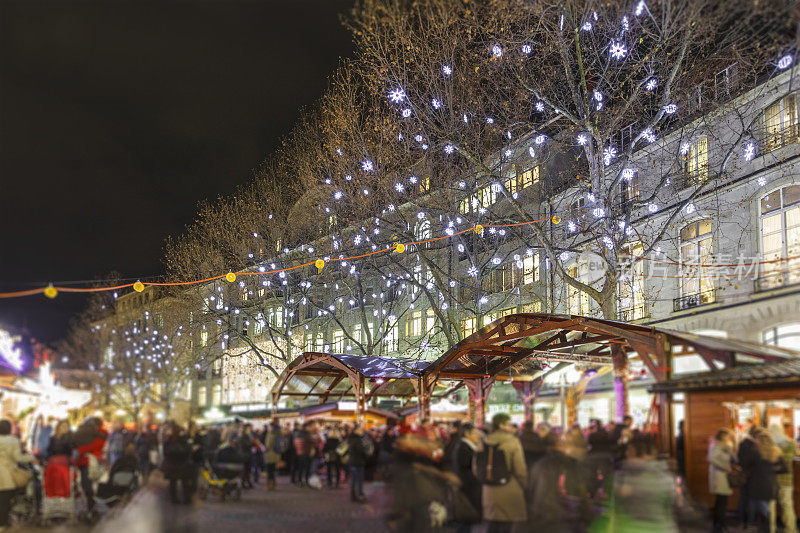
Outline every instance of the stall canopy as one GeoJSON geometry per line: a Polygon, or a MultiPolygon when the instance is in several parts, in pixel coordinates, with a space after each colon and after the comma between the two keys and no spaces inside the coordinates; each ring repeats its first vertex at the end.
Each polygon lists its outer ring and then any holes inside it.
{"type": "Polygon", "coordinates": [[[733,388],[741,389],[760,388],[795,387],[800,386],[800,359],[796,358],[781,361],[758,364],[746,364],[716,371],[685,376],[661,383],[654,384],[650,389],[656,392],[676,392],[700,390],[719,390],[733,388]]]}
{"type": "Polygon", "coordinates": [[[375,397],[406,397],[416,394],[418,380],[429,363],[421,360],[399,359],[376,356],[363,356],[314,352],[306,352],[289,364],[279,377],[272,390],[273,404],[277,405],[278,398],[282,396],[300,397],[301,399],[318,398],[321,403],[334,399],[353,397],[359,400],[375,397]]]}

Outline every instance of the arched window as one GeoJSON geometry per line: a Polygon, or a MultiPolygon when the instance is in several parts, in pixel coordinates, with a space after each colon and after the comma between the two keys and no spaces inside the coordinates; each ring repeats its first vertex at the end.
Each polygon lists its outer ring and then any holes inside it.
{"type": "Polygon", "coordinates": [[[768,329],[762,332],[762,341],[766,344],[797,350],[800,350],[800,322],[796,322],[777,326],[768,329]]]}
{"type": "Polygon", "coordinates": [[[689,224],[682,228],[679,235],[680,239],[680,289],[680,298],[674,302],[674,310],[680,310],[711,303],[715,300],[713,281],[707,267],[712,261],[713,252],[712,225],[710,219],[703,219],[689,224]]]}
{"type": "Polygon", "coordinates": [[[777,149],[798,141],[798,128],[797,95],[791,94],[781,98],[766,108],[761,116],[762,144],[765,152],[777,149]]]}
{"type": "MultiPolygon", "coordinates": [[[[418,223],[415,228],[414,234],[417,241],[424,241],[430,239],[432,234],[431,229],[431,224],[429,220],[425,218],[418,223]]],[[[427,248],[429,243],[421,243],[418,247],[427,248]]]]}
{"type": "Polygon", "coordinates": [[[791,185],[775,190],[761,198],[759,207],[760,213],[760,239],[762,264],[760,266],[759,278],[756,286],[757,290],[764,290],[800,282],[800,232],[800,185],[791,185]]]}

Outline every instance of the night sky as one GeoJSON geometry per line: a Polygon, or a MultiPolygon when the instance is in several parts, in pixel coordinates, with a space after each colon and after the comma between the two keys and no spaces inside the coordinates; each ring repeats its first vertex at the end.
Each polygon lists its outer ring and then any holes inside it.
{"type": "MultiPolygon", "coordinates": [[[[351,38],[339,19],[352,5],[352,0],[293,0],[162,2],[21,1],[0,3],[0,285],[0,290],[27,288],[51,281],[87,280],[116,269],[132,279],[163,273],[161,261],[165,237],[178,234],[193,218],[198,201],[231,193],[236,185],[248,181],[254,168],[277,147],[298,117],[302,107],[312,105],[322,94],[339,58],[352,55],[351,38]]],[[[39,295],[16,300],[0,300],[0,324],[26,328],[38,338],[51,342],[64,334],[70,316],[83,307],[83,297],[63,294],[51,301],[39,295]]]]}

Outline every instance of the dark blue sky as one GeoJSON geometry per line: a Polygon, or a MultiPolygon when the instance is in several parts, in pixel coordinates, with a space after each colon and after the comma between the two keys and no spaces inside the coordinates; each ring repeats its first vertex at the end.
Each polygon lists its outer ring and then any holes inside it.
{"type": "MultiPolygon", "coordinates": [[[[198,200],[227,194],[250,177],[254,167],[279,145],[281,136],[289,131],[304,106],[310,106],[322,94],[340,57],[352,55],[351,38],[339,21],[353,0],[294,0],[159,2],[93,2],[20,0],[0,3],[0,285],[0,290],[23,288],[49,281],[84,280],[115,270],[132,277],[160,274],[164,239],[191,223],[198,200]]],[[[0,323],[27,328],[38,338],[51,341],[64,333],[69,317],[83,306],[82,297],[62,294],[52,302],[41,296],[0,302],[0,323]]]]}

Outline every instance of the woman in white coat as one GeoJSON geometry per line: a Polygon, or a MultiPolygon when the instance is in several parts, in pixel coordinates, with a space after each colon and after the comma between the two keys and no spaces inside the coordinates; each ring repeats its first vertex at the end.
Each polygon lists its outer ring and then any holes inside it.
{"type": "Polygon", "coordinates": [[[35,460],[32,455],[22,454],[19,439],[11,435],[11,422],[3,418],[0,422],[0,533],[9,527],[9,514],[12,497],[16,487],[12,474],[12,470],[17,467],[17,463],[31,462],[35,460]]]}
{"type": "Polygon", "coordinates": [[[733,493],[728,480],[728,475],[735,467],[736,458],[734,452],[734,441],[732,432],[726,428],[718,431],[708,453],[709,470],[709,492],[715,495],[713,511],[713,533],[726,531],[725,519],[728,497],[733,493]]]}

